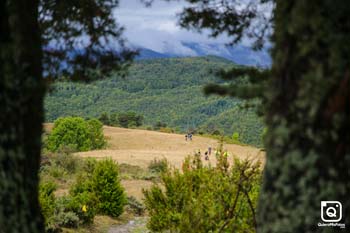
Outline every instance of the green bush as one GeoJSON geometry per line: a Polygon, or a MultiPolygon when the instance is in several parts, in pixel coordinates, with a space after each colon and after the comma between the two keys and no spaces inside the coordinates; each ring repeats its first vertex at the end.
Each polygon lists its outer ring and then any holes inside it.
{"type": "MultiPolygon", "coordinates": [[[[94,159],[90,159],[80,160],[75,156],[68,154],[51,154],[47,156],[44,167],[41,170],[40,198],[40,202],[46,225],[46,232],[59,232],[62,227],[75,228],[81,225],[92,223],[95,215],[99,213],[115,217],[119,216],[123,211],[124,205],[128,203],[122,187],[119,180],[119,174],[117,165],[111,160],[104,160],[99,162],[94,159]],[[59,178],[67,178],[69,174],[75,175],[75,181],[69,191],[69,195],[64,196],[56,199],[54,195],[56,188],[56,184],[51,181],[52,177],[59,178]]],[[[131,200],[129,203],[129,209],[137,214],[142,212],[142,205],[136,201],[131,200]]],[[[140,167],[131,167],[132,172],[140,172],[140,167]]]]}
{"type": "Polygon", "coordinates": [[[119,170],[121,175],[123,179],[133,178],[134,179],[141,179],[145,176],[146,172],[144,169],[139,166],[135,165],[133,165],[122,163],[123,164],[119,164],[119,170]]]}
{"type": "Polygon", "coordinates": [[[82,166],[82,170],[91,176],[91,173],[92,175],[95,168],[97,163],[98,163],[96,159],[94,158],[87,158],[83,160],[82,166]]]}
{"type": "Polygon", "coordinates": [[[77,175],[75,183],[71,186],[70,191],[70,195],[64,204],[65,208],[69,211],[73,212],[79,217],[80,223],[85,224],[92,222],[97,210],[96,206],[98,202],[97,198],[93,190],[92,173],[84,171],[77,175]]]}
{"type": "Polygon", "coordinates": [[[106,141],[103,134],[103,125],[99,120],[95,119],[91,119],[87,121],[87,125],[89,130],[91,143],[92,145],[92,149],[98,149],[102,148],[106,145],[106,141]]]}
{"type": "Polygon", "coordinates": [[[232,140],[236,142],[239,142],[239,136],[240,136],[238,132],[234,132],[232,136],[232,140]]]}
{"type": "Polygon", "coordinates": [[[96,214],[96,206],[98,202],[96,197],[94,193],[92,192],[85,191],[83,192],[77,193],[71,196],[68,201],[66,206],[67,210],[75,213],[78,217],[81,224],[88,224],[93,222],[94,217],[96,214]]]}
{"type": "Polygon", "coordinates": [[[53,220],[59,227],[76,228],[79,226],[79,222],[80,220],[78,216],[73,212],[70,211],[66,212],[60,212],[56,215],[55,215],[53,220]]]}
{"type": "Polygon", "coordinates": [[[174,129],[167,127],[162,127],[158,130],[161,132],[166,133],[173,133],[176,131],[174,129]]]}
{"type": "Polygon", "coordinates": [[[119,216],[123,211],[123,207],[127,202],[123,187],[121,186],[119,178],[119,173],[117,165],[110,159],[106,159],[98,162],[95,168],[92,178],[92,184],[93,190],[98,200],[98,210],[101,214],[105,214],[110,216],[115,217],[119,216]]]}
{"type": "Polygon", "coordinates": [[[127,113],[122,113],[118,114],[117,118],[118,120],[118,125],[125,128],[139,127],[140,126],[143,124],[143,116],[141,115],[139,115],[134,112],[125,112],[127,113]]]}
{"type": "Polygon", "coordinates": [[[104,125],[117,126],[118,126],[126,128],[131,128],[138,127],[142,126],[144,117],[141,115],[134,112],[123,112],[118,114],[114,113],[112,113],[109,115],[105,112],[100,115],[99,119],[104,125]]]}
{"type": "Polygon", "coordinates": [[[166,128],[167,126],[167,124],[162,122],[159,122],[159,121],[154,125],[153,129],[155,130],[159,130],[161,128],[166,128]]]}
{"type": "Polygon", "coordinates": [[[145,211],[145,206],[140,202],[133,196],[128,196],[127,199],[127,205],[128,209],[134,213],[135,214],[141,216],[145,211]]]}
{"type": "Polygon", "coordinates": [[[75,174],[78,169],[80,165],[80,160],[76,157],[73,155],[69,153],[58,153],[60,154],[55,154],[51,156],[51,162],[53,166],[55,166],[59,167],[63,169],[69,174],[75,174]]]}
{"type": "Polygon", "coordinates": [[[47,146],[48,150],[53,151],[57,151],[61,148],[69,146],[75,148],[79,151],[87,151],[87,150],[103,148],[105,145],[105,141],[102,130],[102,123],[95,119],[86,121],[82,118],[78,117],[67,117],[65,118],[59,118],[54,122],[54,126],[51,133],[47,139],[47,146]]]}
{"type": "Polygon", "coordinates": [[[56,209],[54,192],[56,189],[56,184],[50,181],[46,181],[48,182],[41,183],[39,186],[39,203],[40,201],[41,210],[46,222],[48,222],[50,218],[54,215],[55,207],[56,209]]]}
{"type": "Polygon", "coordinates": [[[159,173],[164,172],[166,171],[168,166],[168,162],[165,158],[161,159],[154,158],[150,163],[148,166],[149,171],[155,173],[159,173]]]}
{"type": "Polygon", "coordinates": [[[260,164],[255,164],[247,160],[243,161],[237,160],[230,166],[224,151],[220,150],[216,155],[219,162],[215,167],[211,166],[204,166],[198,156],[189,157],[184,161],[182,172],[177,169],[168,169],[162,176],[161,184],[155,184],[148,190],[144,190],[145,200],[144,202],[150,217],[147,225],[150,230],[156,232],[186,232],[190,233],[205,232],[227,232],[250,233],[255,232],[256,223],[255,216],[257,201],[261,180],[261,175],[260,164]]]}
{"type": "Polygon", "coordinates": [[[67,173],[64,168],[61,167],[54,164],[50,164],[52,165],[42,167],[42,171],[43,173],[48,175],[53,178],[62,180],[67,174],[67,173]]]}
{"type": "Polygon", "coordinates": [[[67,175],[71,175],[77,173],[85,163],[85,161],[80,159],[75,156],[71,154],[63,153],[53,153],[44,157],[44,161],[45,160],[40,169],[41,171],[41,175],[46,178],[51,177],[56,179],[63,180],[69,176],[67,175]]]}
{"type": "Polygon", "coordinates": [[[104,124],[105,125],[110,125],[110,119],[109,115],[105,112],[103,112],[98,119],[98,120],[104,124]]]}

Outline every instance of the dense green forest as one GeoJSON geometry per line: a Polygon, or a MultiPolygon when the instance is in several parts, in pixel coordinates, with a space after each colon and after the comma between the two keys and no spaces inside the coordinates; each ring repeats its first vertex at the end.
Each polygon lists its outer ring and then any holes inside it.
{"type": "Polygon", "coordinates": [[[236,65],[230,61],[212,56],[205,57],[179,58],[167,58],[137,61],[130,69],[128,75],[124,78],[117,75],[89,84],[66,82],[59,82],[55,84],[53,89],[47,96],[45,103],[46,121],[51,122],[59,117],[64,116],[99,117],[104,111],[109,114],[133,111],[144,116],[144,124],[153,126],[160,122],[184,132],[191,129],[207,133],[220,132],[230,136],[235,132],[239,133],[241,142],[254,145],[260,146],[263,127],[262,121],[258,118],[253,109],[244,109],[240,107],[242,102],[236,99],[213,96],[205,96],[202,90],[205,84],[224,82],[212,74],[207,74],[222,68],[226,69],[236,65]]]}

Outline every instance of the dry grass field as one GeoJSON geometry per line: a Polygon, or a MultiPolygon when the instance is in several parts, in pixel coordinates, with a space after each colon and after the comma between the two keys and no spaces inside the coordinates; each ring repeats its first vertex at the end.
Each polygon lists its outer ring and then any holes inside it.
{"type": "MultiPolygon", "coordinates": [[[[98,150],[75,153],[82,157],[104,158],[109,157],[119,163],[125,163],[133,165],[137,165],[145,169],[153,158],[165,158],[175,167],[180,168],[183,160],[186,156],[194,153],[200,150],[202,154],[210,147],[212,147],[214,151],[219,144],[218,140],[194,135],[193,140],[191,141],[185,141],[185,135],[164,133],[160,132],[136,129],[129,129],[105,126],[104,131],[105,135],[108,139],[108,148],[104,150],[98,150]]],[[[242,158],[248,158],[264,162],[265,153],[260,150],[260,149],[248,146],[229,144],[224,144],[224,149],[227,150],[230,155],[242,158]]],[[[211,163],[215,163],[215,156],[211,155],[210,160],[211,163]]]]}

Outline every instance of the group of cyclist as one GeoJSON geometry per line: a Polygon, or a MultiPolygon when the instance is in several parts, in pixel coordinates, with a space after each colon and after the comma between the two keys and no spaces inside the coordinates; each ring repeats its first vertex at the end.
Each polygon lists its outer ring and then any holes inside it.
{"type": "MultiPolygon", "coordinates": [[[[212,153],[212,148],[210,145],[204,153],[204,156],[205,160],[209,161],[209,157],[212,153]]],[[[188,133],[186,134],[185,135],[185,140],[188,141],[192,141],[193,137],[193,133],[188,133]]],[[[196,155],[201,157],[202,155],[200,150],[198,150],[198,153],[197,151],[196,155]]],[[[224,154],[226,156],[228,156],[227,150],[224,154]]],[[[216,151],[215,153],[217,153],[216,151]]]]}
{"type": "Polygon", "coordinates": [[[192,141],[193,134],[191,133],[187,133],[185,136],[185,140],[188,141],[188,140],[192,141]]]}
{"type": "MultiPolygon", "coordinates": [[[[207,160],[208,162],[209,158],[210,154],[211,156],[212,149],[209,145],[207,152],[206,150],[204,154],[205,158],[204,156],[205,160],[207,160]]],[[[201,151],[199,150],[197,154],[199,154],[197,155],[201,157],[201,151]]]]}

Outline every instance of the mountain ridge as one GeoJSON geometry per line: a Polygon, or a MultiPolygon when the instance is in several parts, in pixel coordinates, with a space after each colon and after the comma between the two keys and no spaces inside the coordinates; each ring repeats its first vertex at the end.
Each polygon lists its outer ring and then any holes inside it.
{"type": "Polygon", "coordinates": [[[214,43],[207,43],[185,42],[181,42],[180,46],[181,46],[187,49],[187,54],[183,52],[183,48],[181,52],[177,52],[175,47],[173,47],[168,43],[162,47],[161,51],[156,51],[149,48],[141,47],[139,49],[140,54],[135,58],[138,60],[160,58],[187,57],[200,57],[212,55],[215,56],[225,58],[237,64],[242,65],[248,66],[269,67],[271,66],[271,58],[266,47],[259,51],[256,51],[251,48],[247,46],[240,45],[234,46],[228,46],[224,44],[214,43]]]}

